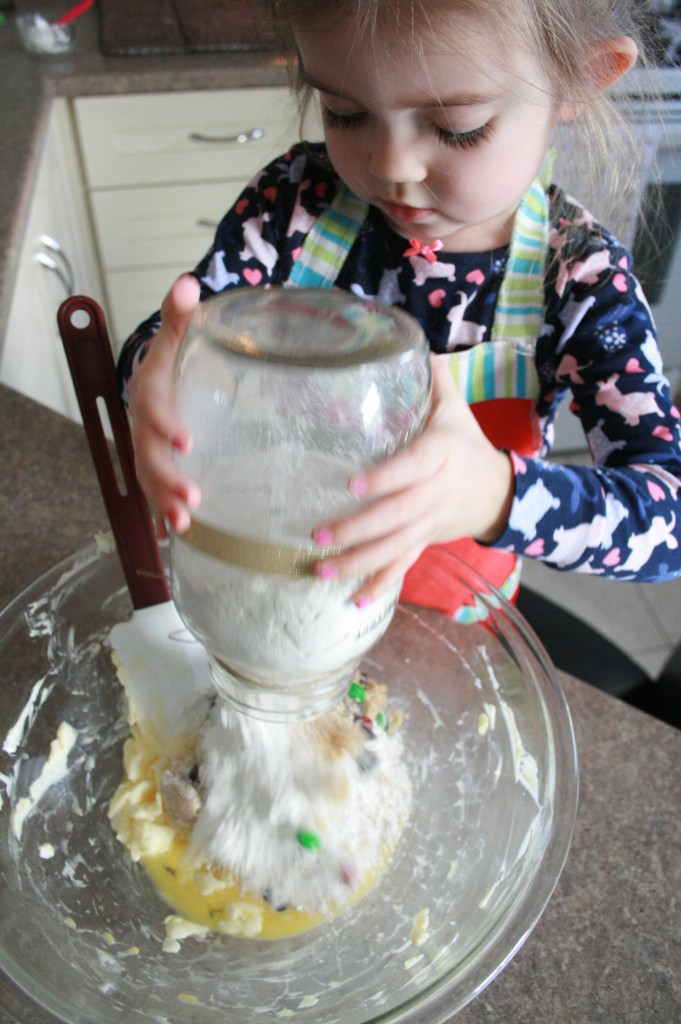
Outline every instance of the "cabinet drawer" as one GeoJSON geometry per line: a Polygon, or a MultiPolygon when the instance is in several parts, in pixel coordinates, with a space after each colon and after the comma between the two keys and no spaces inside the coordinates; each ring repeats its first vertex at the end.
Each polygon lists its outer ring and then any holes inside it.
{"type": "Polygon", "coordinates": [[[105,270],[169,265],[192,269],[211,244],[218,222],[231,206],[242,189],[242,182],[192,184],[94,192],[89,196],[100,246],[100,254],[105,270]]]}
{"type": "MultiPolygon", "coordinates": [[[[299,138],[299,118],[294,98],[287,88],[255,88],[229,90],[86,97],[77,98],[74,103],[88,187],[93,189],[131,185],[233,179],[243,182],[279,153],[284,151],[299,138]]],[[[318,127],[310,137],[321,138],[318,127]]]]}

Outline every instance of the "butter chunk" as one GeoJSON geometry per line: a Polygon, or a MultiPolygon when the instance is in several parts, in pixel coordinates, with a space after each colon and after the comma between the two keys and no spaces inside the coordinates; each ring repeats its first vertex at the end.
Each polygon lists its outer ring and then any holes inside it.
{"type": "Polygon", "coordinates": [[[234,901],[226,907],[223,919],[217,923],[217,931],[223,934],[252,938],[261,933],[263,920],[263,914],[262,909],[252,904],[241,901],[234,901]]]}
{"type": "Polygon", "coordinates": [[[165,952],[178,952],[180,949],[180,944],[183,939],[196,936],[200,937],[208,934],[209,930],[207,927],[188,920],[178,915],[169,915],[164,921],[166,936],[162,947],[165,952]]]}

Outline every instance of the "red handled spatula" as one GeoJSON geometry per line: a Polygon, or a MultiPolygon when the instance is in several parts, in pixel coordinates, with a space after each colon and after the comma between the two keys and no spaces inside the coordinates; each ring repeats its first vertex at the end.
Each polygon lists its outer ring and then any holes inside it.
{"type": "Polygon", "coordinates": [[[115,625],[109,637],[129,699],[131,722],[143,719],[162,734],[174,731],[188,696],[211,688],[205,651],[187,631],[170,598],[170,592],[149,509],[136,477],[132,439],[126,411],[117,389],[114,360],[103,311],[93,299],[77,295],[66,300],[59,309],[57,318],[87,437],[118,552],[135,611],[131,619],[115,625]],[[104,410],[111,426],[115,452],[111,448],[105,432],[104,410]]]}

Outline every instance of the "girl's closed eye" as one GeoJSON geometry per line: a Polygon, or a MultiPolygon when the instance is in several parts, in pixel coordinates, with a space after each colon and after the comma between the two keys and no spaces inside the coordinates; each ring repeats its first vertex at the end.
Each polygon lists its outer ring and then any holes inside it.
{"type": "Polygon", "coordinates": [[[467,131],[458,132],[447,129],[437,125],[433,126],[439,141],[448,146],[464,149],[472,148],[487,140],[491,133],[491,124],[488,122],[478,127],[467,131]]]}
{"type": "MultiPolygon", "coordinates": [[[[433,129],[439,141],[446,145],[454,148],[469,149],[488,139],[491,132],[491,126],[489,122],[470,130],[462,131],[456,131],[437,125],[433,125],[433,129]]],[[[365,123],[367,115],[363,111],[341,114],[334,111],[322,102],[321,107],[322,122],[325,128],[331,130],[343,130],[361,127],[365,123]]]]}
{"type": "Polygon", "coordinates": [[[333,130],[339,130],[357,127],[361,125],[366,115],[362,112],[358,112],[347,114],[338,114],[322,103],[321,108],[322,123],[325,128],[333,130]]]}

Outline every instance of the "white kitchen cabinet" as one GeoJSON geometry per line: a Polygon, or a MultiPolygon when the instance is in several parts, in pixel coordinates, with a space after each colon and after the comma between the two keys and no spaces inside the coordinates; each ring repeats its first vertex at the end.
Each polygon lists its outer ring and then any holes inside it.
{"type": "MultiPolygon", "coordinates": [[[[252,175],[300,137],[299,113],[289,88],[278,87],[115,96],[81,97],[73,102],[89,201],[107,293],[114,347],[118,347],[143,318],[155,310],[178,274],[193,267],[210,246],[218,223],[252,175]]],[[[306,138],[322,138],[320,122],[315,115],[306,126],[306,138]]]]}
{"type": "Polygon", "coordinates": [[[56,312],[63,301],[69,294],[88,294],[104,306],[104,293],[83,190],[77,150],[66,100],[56,99],[52,104],[19,258],[17,278],[9,313],[6,335],[0,342],[0,381],[61,413],[80,421],[77,402],[56,321],[56,312]]]}

